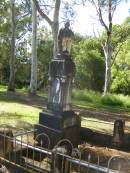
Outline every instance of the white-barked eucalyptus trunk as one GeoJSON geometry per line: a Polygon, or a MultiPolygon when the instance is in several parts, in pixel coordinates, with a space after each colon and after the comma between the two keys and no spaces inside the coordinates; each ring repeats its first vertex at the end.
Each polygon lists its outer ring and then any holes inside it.
{"type": "Polygon", "coordinates": [[[59,14],[60,4],[61,0],[56,0],[55,3],[55,8],[53,18],[53,22],[51,28],[52,28],[52,32],[54,44],[53,51],[53,57],[55,58],[57,56],[58,50],[58,38],[59,24],[59,14]]]}
{"type": "Polygon", "coordinates": [[[105,76],[104,91],[104,95],[107,95],[109,91],[110,87],[111,79],[111,62],[112,54],[112,50],[111,43],[112,45],[111,41],[112,37],[111,39],[111,34],[112,33],[108,34],[108,37],[107,42],[103,49],[104,50],[105,60],[106,67],[105,70],[106,68],[105,72],[105,76]]]}
{"type": "Polygon", "coordinates": [[[52,32],[54,46],[53,49],[53,57],[55,58],[57,56],[58,50],[58,39],[59,23],[59,12],[60,8],[61,0],[55,0],[54,10],[53,17],[53,21],[49,18],[47,14],[41,9],[37,0],[33,0],[33,1],[35,4],[40,15],[47,21],[51,28],[52,32]]]}
{"type": "Polygon", "coordinates": [[[31,4],[32,2],[32,50],[31,65],[31,77],[30,81],[29,94],[31,95],[35,95],[37,90],[37,10],[34,2],[32,1],[34,0],[32,0],[31,4]]]}
{"type": "Polygon", "coordinates": [[[107,35],[107,39],[103,49],[104,50],[105,60],[106,65],[105,76],[104,92],[104,95],[107,95],[110,89],[111,77],[111,67],[112,51],[112,0],[109,0],[108,5],[108,20],[109,24],[107,28],[106,29],[107,35]]]}

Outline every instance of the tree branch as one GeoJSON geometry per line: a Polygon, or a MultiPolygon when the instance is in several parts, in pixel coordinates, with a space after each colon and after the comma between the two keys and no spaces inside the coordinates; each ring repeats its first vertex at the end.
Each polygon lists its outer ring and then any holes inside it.
{"type": "Polygon", "coordinates": [[[115,61],[117,56],[121,49],[121,48],[123,45],[125,41],[123,42],[122,42],[115,54],[112,60],[113,60],[111,64],[111,68],[112,67],[115,61]]]}
{"type": "Polygon", "coordinates": [[[109,30],[103,19],[102,14],[102,13],[99,1],[98,0],[98,5],[99,17],[100,22],[103,27],[104,25],[104,27],[108,33],[109,31],[109,30]]]}
{"type": "Polygon", "coordinates": [[[34,2],[39,13],[48,23],[51,27],[53,23],[51,20],[41,9],[39,5],[37,0],[33,0],[33,2],[34,2]]]}
{"type": "Polygon", "coordinates": [[[109,30],[103,19],[102,15],[102,11],[100,5],[100,1],[98,0],[98,2],[97,6],[94,0],[91,0],[92,4],[94,5],[98,15],[99,19],[99,20],[101,24],[106,30],[108,33],[109,30]]]}
{"type": "Polygon", "coordinates": [[[109,31],[111,34],[112,30],[112,0],[109,0],[109,13],[108,17],[109,21],[109,31]]]}

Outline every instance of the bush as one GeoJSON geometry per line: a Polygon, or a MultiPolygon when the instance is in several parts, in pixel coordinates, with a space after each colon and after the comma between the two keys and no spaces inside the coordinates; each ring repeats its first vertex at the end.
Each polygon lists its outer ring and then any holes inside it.
{"type": "Polygon", "coordinates": [[[126,95],[125,96],[122,94],[118,94],[118,96],[123,103],[124,107],[126,108],[130,108],[130,96],[126,95]]]}
{"type": "Polygon", "coordinates": [[[88,92],[87,91],[81,90],[74,90],[72,94],[72,97],[73,99],[83,101],[92,102],[92,99],[90,95],[86,93],[88,92]]]}
{"type": "Polygon", "coordinates": [[[101,98],[101,102],[103,105],[116,106],[123,106],[123,101],[119,99],[121,98],[119,98],[115,97],[117,96],[111,95],[107,95],[109,96],[104,96],[101,98]]]}

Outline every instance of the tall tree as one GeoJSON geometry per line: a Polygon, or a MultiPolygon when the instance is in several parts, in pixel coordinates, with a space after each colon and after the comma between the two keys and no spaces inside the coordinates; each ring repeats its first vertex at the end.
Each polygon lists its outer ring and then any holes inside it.
{"type": "Polygon", "coordinates": [[[36,94],[37,88],[37,11],[36,6],[34,2],[35,1],[30,2],[32,3],[32,51],[31,66],[31,77],[29,90],[29,94],[34,95],[36,94]]]}
{"type": "Polygon", "coordinates": [[[106,43],[102,43],[102,46],[104,51],[106,67],[105,74],[105,78],[104,91],[104,95],[105,95],[109,92],[111,79],[111,67],[112,51],[112,22],[113,16],[117,6],[121,0],[89,0],[95,7],[100,22],[103,27],[105,28],[107,35],[105,42],[106,43]],[[108,18],[107,22],[103,16],[104,12],[107,12],[107,20],[108,18]]]}
{"type": "Polygon", "coordinates": [[[15,83],[15,0],[10,0],[10,4],[11,18],[11,48],[10,63],[10,74],[8,87],[8,91],[14,91],[15,89],[15,85],[14,87],[15,83]]]}
{"type": "MultiPolygon", "coordinates": [[[[44,9],[43,11],[39,4],[37,0],[33,0],[33,1],[35,4],[38,11],[43,18],[47,21],[51,28],[54,42],[53,55],[55,57],[57,56],[58,48],[58,38],[59,22],[59,12],[60,8],[61,0],[57,0],[53,1],[54,3],[54,9],[53,16],[53,20],[51,20],[51,17],[50,19],[48,15],[45,11],[47,10],[44,9]]],[[[43,6],[46,8],[48,6],[52,8],[50,9],[53,9],[52,5],[48,5],[44,4],[43,6]]]]}

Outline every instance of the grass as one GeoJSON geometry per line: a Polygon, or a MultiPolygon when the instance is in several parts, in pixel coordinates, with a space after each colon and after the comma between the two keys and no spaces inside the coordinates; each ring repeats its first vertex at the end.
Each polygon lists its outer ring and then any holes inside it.
{"type": "Polygon", "coordinates": [[[121,94],[110,94],[106,96],[102,96],[102,94],[97,92],[85,90],[73,90],[72,98],[73,100],[74,105],[77,105],[81,107],[88,108],[95,108],[103,111],[118,112],[122,111],[123,112],[130,112],[130,96],[125,96],[121,94]]]}
{"type": "Polygon", "coordinates": [[[39,113],[41,110],[41,109],[33,107],[34,106],[30,106],[18,103],[12,103],[0,102],[0,115],[1,119],[0,120],[0,124],[6,123],[11,122],[9,123],[15,124],[16,122],[16,120],[22,121],[26,121],[32,123],[36,123],[38,121],[38,117],[39,113]]]}
{"type": "Polygon", "coordinates": [[[12,93],[7,93],[6,90],[7,89],[6,86],[0,86],[0,124],[9,124],[15,126],[15,125],[20,127],[25,124],[21,122],[26,121],[28,123],[29,123],[33,124],[38,122],[38,116],[40,111],[41,113],[41,109],[37,107],[30,104],[31,105],[26,104],[26,101],[24,104],[24,100],[26,96],[22,92],[22,95],[17,94],[20,92],[12,93]]]}
{"type": "MultiPolygon", "coordinates": [[[[15,93],[8,93],[7,91],[7,87],[5,86],[0,86],[0,124],[10,124],[14,126],[22,127],[27,125],[22,121],[26,121],[26,123],[30,123],[33,124],[38,122],[39,112],[43,111],[42,110],[42,106],[46,105],[47,99],[47,91],[40,91],[38,92],[38,96],[33,97],[29,97],[27,93],[27,89],[18,90],[17,89],[15,93]]],[[[111,94],[107,96],[103,97],[101,93],[85,90],[73,90],[72,97],[72,101],[73,105],[78,106],[81,108],[94,109],[98,109],[99,111],[116,112],[130,112],[130,98],[129,96],[125,96],[121,94],[115,95],[117,94],[111,94]]],[[[84,126],[93,129],[108,133],[112,133],[112,126],[109,124],[105,124],[105,123],[98,120],[98,116],[97,119],[91,118],[90,120],[90,118],[86,120],[82,120],[82,126],[84,126]]]]}
{"type": "Polygon", "coordinates": [[[101,121],[95,118],[82,118],[81,125],[82,127],[86,127],[91,129],[97,131],[104,133],[111,134],[112,136],[113,132],[113,129],[114,125],[113,124],[108,122],[108,123],[105,121],[101,121]]]}

